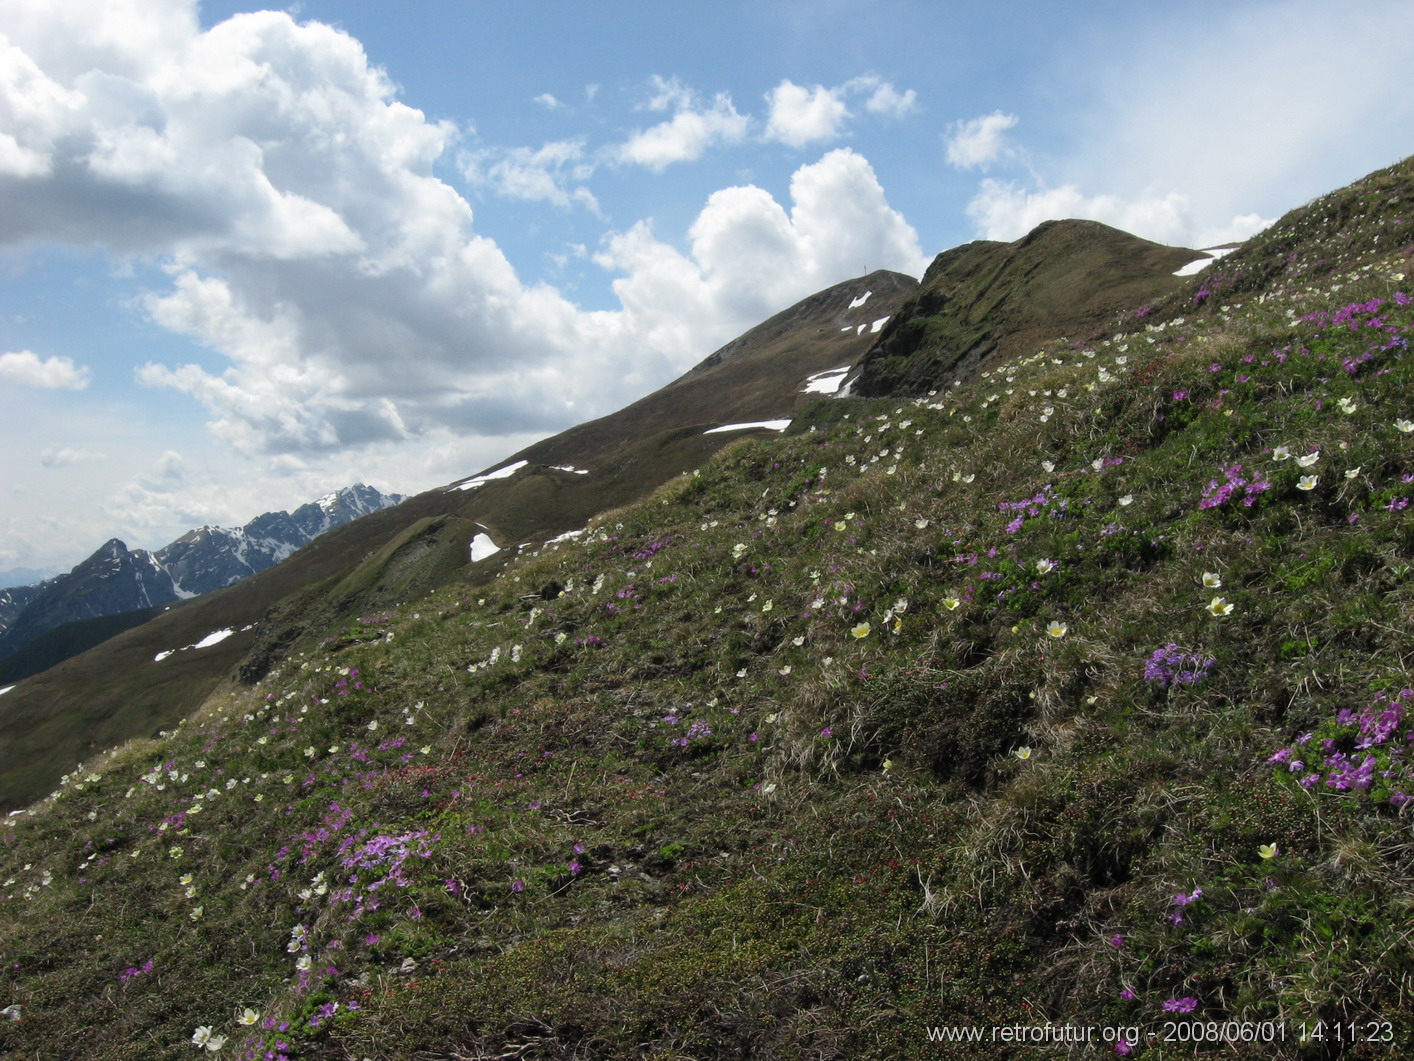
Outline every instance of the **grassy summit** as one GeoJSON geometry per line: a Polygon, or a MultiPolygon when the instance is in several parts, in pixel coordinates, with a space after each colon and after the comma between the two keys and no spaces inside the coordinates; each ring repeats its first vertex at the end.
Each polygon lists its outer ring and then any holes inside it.
{"type": "Polygon", "coordinates": [[[1414,598],[1413,161],[1305,207],[1154,305],[1131,306],[1099,341],[1053,343],[923,398],[820,401],[784,435],[746,439],[637,504],[596,519],[584,535],[510,565],[487,590],[442,590],[344,629],[250,688],[222,688],[176,731],[76,769],[53,797],[7,822],[0,878],[0,1004],[20,1006],[20,1020],[0,1020],[0,1057],[182,1059],[204,1049],[237,1058],[478,1058],[1399,1057],[1414,1048],[1407,984],[1414,977],[1410,629],[1414,598]],[[1089,1043],[1039,1039],[1066,1026],[1091,1030],[1089,1043]],[[982,1046],[943,1040],[979,1028],[982,1046]]]}

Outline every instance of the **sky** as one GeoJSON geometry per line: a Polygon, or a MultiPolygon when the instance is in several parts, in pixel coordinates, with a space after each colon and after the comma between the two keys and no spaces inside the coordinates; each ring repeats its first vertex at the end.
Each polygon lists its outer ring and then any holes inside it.
{"type": "Polygon", "coordinates": [[[487,469],[535,440],[616,409],[663,385],[754,324],[822,288],[884,267],[919,276],[935,254],[974,239],[1016,240],[1047,218],[1090,217],[1159,242],[1200,248],[1247,237],[1288,210],[1414,152],[1414,6],[1402,0],[1054,4],[1048,0],[730,0],[694,5],[626,0],[501,3],[308,0],[277,11],[234,0],[0,0],[0,570],[64,571],[112,537],[153,549],[199,524],[234,525],[358,481],[410,494],[487,469]]]}

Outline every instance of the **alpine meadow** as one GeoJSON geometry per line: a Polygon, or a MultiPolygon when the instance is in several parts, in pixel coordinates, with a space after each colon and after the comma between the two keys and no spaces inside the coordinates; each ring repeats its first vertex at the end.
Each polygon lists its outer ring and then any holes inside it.
{"type": "Polygon", "coordinates": [[[0,882],[0,1057],[50,1059],[479,1059],[1399,1058],[1414,1048],[1414,365],[1414,158],[1299,207],[1233,250],[1166,248],[1091,221],[1048,222],[1017,242],[977,241],[939,255],[920,282],[884,271],[833,288],[763,325],[636,406],[530,448],[483,474],[339,526],[269,570],[166,612],[0,694],[5,818],[0,882]]]}

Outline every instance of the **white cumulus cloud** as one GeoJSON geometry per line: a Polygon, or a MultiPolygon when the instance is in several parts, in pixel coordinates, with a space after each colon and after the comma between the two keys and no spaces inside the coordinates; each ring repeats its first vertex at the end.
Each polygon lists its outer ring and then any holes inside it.
{"type": "Polygon", "coordinates": [[[803,86],[785,78],[765,95],[768,111],[763,139],[801,148],[813,143],[837,140],[844,135],[847,123],[854,115],[849,106],[850,99],[862,99],[865,112],[897,120],[917,108],[917,93],[911,89],[900,92],[893,84],[872,74],[855,78],[833,88],[821,85],[803,86]]]}
{"type": "Polygon", "coordinates": [[[987,115],[962,122],[954,123],[950,128],[946,143],[946,156],[949,163],[957,168],[975,168],[985,166],[995,161],[1008,150],[1004,133],[1018,123],[1018,117],[998,110],[987,115]]]}
{"type": "Polygon", "coordinates": [[[64,446],[62,447],[47,447],[40,453],[40,461],[42,466],[50,468],[71,466],[76,464],[92,462],[101,462],[107,459],[107,455],[80,448],[64,446]]]}
{"type": "MultiPolygon", "coordinates": [[[[147,256],[166,273],[140,300],[150,320],[218,355],[199,364],[157,358],[135,369],[139,383],[188,395],[205,409],[212,437],[223,447],[304,478],[356,449],[393,468],[393,454],[411,441],[457,454],[493,452],[495,441],[544,434],[609,411],[663,383],[763,317],[825,286],[882,266],[917,274],[925,264],[914,232],[889,205],[867,160],[849,151],[833,152],[795,172],[788,205],[755,188],[728,188],[709,197],[680,248],[662,241],[648,219],[606,235],[590,259],[612,274],[618,307],[586,312],[549,284],[524,282],[496,242],[480,233],[470,203],[433,171],[460,147],[459,130],[404,104],[355,39],[334,28],[271,11],[241,14],[202,31],[191,0],[122,0],[111,5],[8,0],[6,32],[22,75],[0,79],[4,113],[29,116],[9,126],[19,161],[0,170],[0,246],[63,243],[147,256]]],[[[621,157],[655,169],[748,134],[749,122],[723,94],[708,98],[672,79],[657,79],[645,109],[665,118],[623,145],[621,157]]],[[[477,178],[522,199],[594,207],[582,181],[606,156],[568,139],[472,159],[477,178]]],[[[4,360],[6,376],[76,387],[85,370],[26,352],[4,360]]],[[[156,514],[165,480],[148,475],[132,485],[156,514]]],[[[872,101],[882,83],[852,89],[872,101]]]]}
{"type": "Polygon", "coordinates": [[[671,118],[634,133],[616,149],[619,161],[643,166],[660,172],[672,163],[697,160],[714,144],[741,142],[749,132],[750,118],[737,112],[728,94],[719,92],[707,104],[695,92],[676,79],[654,77],[654,93],[645,106],[648,111],[673,111],[671,118]]]}
{"type": "Polygon", "coordinates": [[[856,79],[849,83],[849,87],[868,94],[865,104],[865,109],[872,113],[896,118],[901,117],[915,110],[917,106],[917,93],[911,89],[900,92],[891,84],[872,75],[856,79]]]}
{"type": "Polygon", "coordinates": [[[814,142],[838,139],[850,112],[840,89],[830,89],[818,84],[810,87],[798,85],[787,79],[766,93],[769,110],[765,137],[799,148],[814,142]]]}
{"type": "Polygon", "coordinates": [[[781,307],[837,281],[885,267],[919,276],[927,264],[914,229],[889,205],[868,160],[848,149],[838,149],[797,170],[791,179],[789,211],[764,190],[750,185],[715,191],[691,227],[687,254],[655,239],[649,226],[641,224],[609,241],[597,258],[600,264],[627,274],[613,285],[627,310],[648,327],[666,336],[678,328],[684,341],[703,332],[723,334],[713,320],[724,314],[738,331],[781,307]]]}
{"type": "Polygon", "coordinates": [[[40,388],[81,390],[88,386],[90,379],[89,369],[76,365],[69,357],[55,356],[43,359],[30,350],[0,354],[0,378],[11,383],[40,388]]]}
{"type": "Polygon", "coordinates": [[[545,201],[564,208],[577,203],[598,214],[599,202],[583,183],[593,175],[596,165],[587,155],[583,139],[548,142],[537,149],[523,147],[481,150],[464,158],[462,164],[463,173],[471,183],[488,186],[507,197],[530,201],[545,201]]]}

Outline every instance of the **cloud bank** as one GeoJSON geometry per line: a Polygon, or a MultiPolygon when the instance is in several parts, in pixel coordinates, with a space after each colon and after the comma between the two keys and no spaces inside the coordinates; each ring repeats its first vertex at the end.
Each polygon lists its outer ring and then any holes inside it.
{"type": "Polygon", "coordinates": [[[0,379],[19,385],[48,389],[63,389],[80,390],[87,387],[90,379],[90,373],[88,369],[76,365],[70,358],[59,356],[42,359],[31,350],[0,354],[0,379]]]}
{"type": "MultiPolygon", "coordinates": [[[[592,260],[615,276],[616,310],[586,312],[550,285],[525,283],[497,244],[478,232],[472,207],[436,170],[458,150],[460,131],[404,104],[355,39],[331,27],[271,11],[238,15],[203,32],[192,3],[133,0],[114,4],[11,2],[0,63],[0,246],[95,245],[160,264],[167,283],[141,300],[152,321],[221,355],[220,366],[149,361],[135,370],[143,385],[181,392],[203,404],[216,439],[241,452],[301,461],[348,450],[420,439],[547,432],[604,412],[665,381],[782,305],[866,269],[888,267],[918,274],[925,263],[914,231],[888,204],[867,160],[848,150],[836,150],[796,170],[786,205],[750,185],[711,194],[680,250],[659,239],[648,220],[607,236],[592,260]]],[[[618,159],[657,170],[747,134],[748,122],[723,94],[708,98],[661,78],[647,109],[667,116],[625,141],[618,159]]],[[[583,181],[596,162],[578,140],[465,161],[467,171],[524,200],[596,207],[583,181]]],[[[803,90],[804,96],[781,108],[777,134],[804,145],[839,127],[829,90],[803,90]]],[[[86,372],[61,357],[44,360],[25,350],[0,359],[5,377],[37,386],[83,386],[86,372]]],[[[897,114],[912,106],[911,96],[873,80],[852,89],[873,112],[897,114]]]]}

